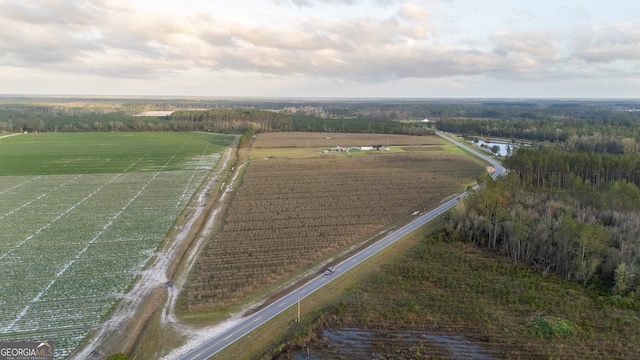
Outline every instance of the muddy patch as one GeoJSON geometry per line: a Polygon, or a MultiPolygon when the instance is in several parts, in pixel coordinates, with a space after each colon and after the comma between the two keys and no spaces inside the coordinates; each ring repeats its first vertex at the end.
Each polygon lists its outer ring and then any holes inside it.
{"type": "Polygon", "coordinates": [[[302,349],[294,349],[276,359],[281,360],[289,359],[302,360],[353,359],[412,359],[425,358],[458,359],[472,359],[485,360],[494,359],[491,351],[462,336],[452,336],[435,333],[430,330],[401,330],[386,332],[379,332],[356,328],[323,329],[321,337],[302,349]]]}

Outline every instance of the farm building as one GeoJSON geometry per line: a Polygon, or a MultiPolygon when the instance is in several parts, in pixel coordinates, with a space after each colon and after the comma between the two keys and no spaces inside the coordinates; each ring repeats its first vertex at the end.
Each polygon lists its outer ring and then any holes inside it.
{"type": "Polygon", "coordinates": [[[348,152],[348,149],[340,146],[337,146],[330,149],[332,150],[330,151],[335,152],[348,152]]]}

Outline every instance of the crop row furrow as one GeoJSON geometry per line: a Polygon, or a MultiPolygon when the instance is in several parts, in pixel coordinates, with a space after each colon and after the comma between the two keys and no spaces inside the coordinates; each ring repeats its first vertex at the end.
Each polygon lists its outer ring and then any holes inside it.
{"type": "Polygon", "coordinates": [[[240,297],[278,282],[337,251],[374,235],[383,227],[413,213],[437,205],[445,194],[453,193],[464,183],[484,170],[466,158],[425,152],[356,156],[344,161],[332,158],[257,160],[251,162],[244,175],[242,184],[235,193],[222,228],[213,238],[199,257],[187,287],[187,308],[194,311],[224,308],[240,297]]]}

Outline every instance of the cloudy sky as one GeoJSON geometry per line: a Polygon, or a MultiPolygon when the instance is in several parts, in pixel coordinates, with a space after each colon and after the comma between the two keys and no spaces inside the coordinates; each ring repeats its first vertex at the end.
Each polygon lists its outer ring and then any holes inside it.
{"type": "Polygon", "coordinates": [[[640,98],[640,4],[635,0],[305,0],[0,0],[0,94],[129,95],[207,96],[220,97],[485,97],[640,98]]]}

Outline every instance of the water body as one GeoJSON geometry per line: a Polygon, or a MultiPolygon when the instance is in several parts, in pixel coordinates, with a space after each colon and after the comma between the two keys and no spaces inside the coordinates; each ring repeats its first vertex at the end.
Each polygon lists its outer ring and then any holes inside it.
{"type": "Polygon", "coordinates": [[[478,140],[478,142],[473,141],[473,143],[489,150],[494,146],[498,146],[500,149],[498,153],[499,156],[507,156],[510,152],[515,150],[518,146],[518,144],[508,143],[509,142],[489,141],[478,140]]]}

